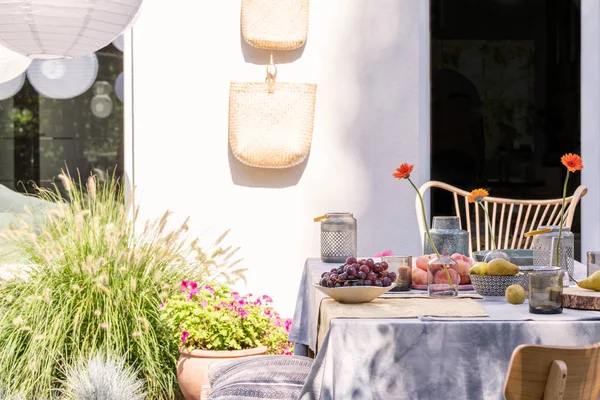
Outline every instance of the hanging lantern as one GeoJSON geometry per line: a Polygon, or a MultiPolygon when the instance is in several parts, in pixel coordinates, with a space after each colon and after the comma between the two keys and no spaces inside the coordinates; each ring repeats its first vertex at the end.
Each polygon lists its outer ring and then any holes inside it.
{"type": "Polygon", "coordinates": [[[31,63],[31,59],[21,54],[15,52],[0,45],[0,83],[7,82],[19,77],[24,73],[31,63]]]}
{"type": "Polygon", "coordinates": [[[120,35],[112,42],[113,46],[119,50],[119,51],[124,52],[125,43],[124,45],[124,43],[125,33],[130,30],[133,25],[135,25],[141,14],[141,8],[140,8],[128,27],[126,28],[124,32],[120,35]]]}
{"type": "Polygon", "coordinates": [[[117,78],[114,85],[115,94],[120,101],[123,102],[124,96],[124,77],[122,72],[117,78]]]}
{"type": "Polygon", "coordinates": [[[111,93],[112,89],[111,85],[105,81],[99,81],[94,84],[93,89],[95,94],[91,101],[90,105],[91,111],[93,115],[99,118],[106,118],[111,115],[113,108],[113,102],[109,95],[111,93]]]}
{"type": "Polygon", "coordinates": [[[94,1],[74,0],[11,0],[9,1],[0,1],[0,44],[31,58],[49,59],[60,58],[76,58],[90,54],[108,45],[129,27],[140,9],[142,0],[124,0],[114,1],[98,0],[94,1]]]}
{"type": "Polygon", "coordinates": [[[94,53],[83,57],[72,59],[34,60],[27,71],[27,76],[34,89],[41,95],[48,98],[59,99],[69,99],[80,95],[87,91],[92,85],[97,77],[98,69],[98,58],[94,53]]]}
{"type": "Polygon", "coordinates": [[[25,73],[24,73],[6,82],[0,84],[0,100],[5,100],[10,98],[16,95],[20,91],[24,84],[25,80],[25,73]]]}

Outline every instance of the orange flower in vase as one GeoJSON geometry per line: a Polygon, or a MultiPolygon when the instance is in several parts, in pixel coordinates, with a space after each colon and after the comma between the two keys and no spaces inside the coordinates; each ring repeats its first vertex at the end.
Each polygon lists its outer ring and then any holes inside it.
{"type": "Polygon", "coordinates": [[[496,248],[496,243],[494,235],[494,231],[492,226],[487,208],[483,203],[484,199],[490,194],[487,190],[481,188],[472,190],[467,199],[469,203],[475,203],[479,205],[482,209],[485,215],[490,235],[491,243],[491,247],[492,251],[489,251],[486,255],[484,261],[488,262],[496,258],[501,258],[509,261],[509,257],[506,253],[501,251],[496,248]]]}
{"type": "Polygon", "coordinates": [[[425,228],[429,242],[437,257],[436,259],[430,261],[427,267],[428,292],[430,296],[441,297],[454,296],[458,296],[458,285],[460,281],[460,276],[458,272],[458,264],[444,253],[443,257],[439,252],[433,241],[428,224],[425,210],[424,201],[420,192],[410,178],[410,176],[415,166],[404,162],[392,175],[395,178],[400,180],[407,179],[416,192],[420,201],[425,228]]]}
{"type": "MultiPolygon", "coordinates": [[[[556,266],[560,268],[560,245],[564,223],[565,216],[564,215],[567,191],[567,186],[570,173],[574,173],[583,169],[583,165],[581,157],[576,154],[569,153],[561,156],[561,162],[567,169],[567,171],[563,187],[563,194],[560,215],[560,221],[558,238],[557,239],[555,252],[556,266]]],[[[570,279],[577,283],[577,282],[571,275],[567,268],[567,272],[570,279]]]]}

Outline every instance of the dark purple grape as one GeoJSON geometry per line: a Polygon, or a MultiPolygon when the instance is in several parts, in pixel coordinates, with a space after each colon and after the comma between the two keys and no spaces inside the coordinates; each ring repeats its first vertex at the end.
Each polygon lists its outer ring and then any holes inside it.
{"type": "Polygon", "coordinates": [[[380,264],[378,263],[372,268],[373,272],[377,273],[381,273],[383,270],[380,264]]]}
{"type": "Polygon", "coordinates": [[[388,275],[389,279],[393,282],[395,282],[397,278],[397,277],[396,273],[392,272],[391,271],[388,275]]]}
{"type": "Polygon", "coordinates": [[[326,278],[322,278],[320,281],[320,286],[326,287],[327,285],[327,283],[328,279],[326,278]]]}
{"type": "Polygon", "coordinates": [[[337,269],[338,268],[332,268],[330,271],[330,273],[336,273],[337,269]]]}
{"type": "Polygon", "coordinates": [[[351,287],[357,286],[357,282],[359,281],[352,281],[351,283],[350,281],[350,286],[353,286],[351,287]]]}
{"type": "Polygon", "coordinates": [[[334,282],[331,280],[327,280],[327,287],[331,288],[332,287],[334,286],[334,282]]]}
{"type": "Polygon", "coordinates": [[[382,281],[378,279],[378,280],[375,281],[375,286],[382,287],[383,285],[382,281]]]}
{"type": "Polygon", "coordinates": [[[329,279],[335,282],[337,281],[338,277],[338,275],[336,274],[331,274],[329,277],[329,279]]]}
{"type": "Polygon", "coordinates": [[[357,273],[357,269],[352,265],[347,268],[345,272],[349,275],[356,275],[357,273]]]}
{"type": "Polygon", "coordinates": [[[366,264],[366,260],[364,259],[362,259],[358,261],[358,264],[361,265],[361,266],[366,264]]]}
{"type": "Polygon", "coordinates": [[[346,265],[350,265],[356,263],[357,263],[357,259],[354,257],[348,257],[346,261],[346,265]]]}
{"type": "Polygon", "coordinates": [[[381,266],[384,271],[388,270],[389,266],[387,262],[381,262],[381,266]]]}
{"type": "Polygon", "coordinates": [[[350,283],[352,282],[347,281],[345,282],[344,282],[343,286],[346,287],[350,287],[350,283]]]}
{"type": "Polygon", "coordinates": [[[371,268],[375,265],[375,263],[373,259],[369,258],[370,259],[367,259],[365,264],[371,268]]]}
{"type": "Polygon", "coordinates": [[[364,286],[364,285],[363,281],[359,281],[361,280],[355,282],[355,286],[364,286]]]}
{"type": "Polygon", "coordinates": [[[364,286],[371,286],[373,285],[372,281],[367,279],[368,280],[364,280],[364,286]]]}
{"type": "Polygon", "coordinates": [[[336,274],[339,275],[343,273],[343,268],[339,268],[334,272],[338,273],[336,274]]]}
{"type": "Polygon", "coordinates": [[[321,278],[322,278],[329,274],[329,272],[323,272],[321,276],[321,278]]]}
{"type": "Polygon", "coordinates": [[[368,272],[366,279],[371,281],[373,282],[378,279],[377,278],[376,274],[372,272],[370,272],[369,274],[368,272]]]}
{"type": "Polygon", "coordinates": [[[348,280],[351,281],[356,281],[358,279],[357,276],[353,275],[348,275],[348,280]]]}
{"type": "Polygon", "coordinates": [[[339,282],[343,282],[347,281],[348,277],[347,274],[343,273],[339,275],[338,276],[338,280],[339,282]]]}
{"type": "Polygon", "coordinates": [[[383,287],[387,287],[391,286],[392,282],[389,277],[384,277],[382,281],[383,287]]]}
{"type": "Polygon", "coordinates": [[[342,283],[338,282],[337,281],[334,285],[334,287],[338,288],[336,287],[342,287],[342,283]]]}
{"type": "Polygon", "coordinates": [[[367,274],[362,271],[359,271],[357,274],[357,278],[362,280],[366,279],[367,274]]]}
{"type": "Polygon", "coordinates": [[[389,272],[388,274],[388,271],[382,271],[380,274],[381,278],[383,278],[387,276],[388,276],[389,272]]]}
{"type": "Polygon", "coordinates": [[[367,273],[371,272],[369,267],[365,265],[361,265],[359,269],[359,271],[361,271],[365,273],[365,274],[369,274],[367,273]]]}

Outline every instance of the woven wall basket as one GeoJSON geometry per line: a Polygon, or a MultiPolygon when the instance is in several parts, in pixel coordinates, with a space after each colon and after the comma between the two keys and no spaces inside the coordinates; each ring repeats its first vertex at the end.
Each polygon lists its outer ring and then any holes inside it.
{"type": "Polygon", "coordinates": [[[240,161],[249,166],[265,168],[288,168],[299,164],[304,161],[310,150],[313,131],[317,84],[277,82],[272,89],[268,83],[252,82],[231,82],[230,87],[229,112],[229,143],[233,154],[240,161]]]}
{"type": "Polygon", "coordinates": [[[242,0],[241,23],[242,34],[246,42],[252,46],[257,48],[273,50],[294,50],[304,45],[307,39],[309,18],[309,0],[242,0]]]}

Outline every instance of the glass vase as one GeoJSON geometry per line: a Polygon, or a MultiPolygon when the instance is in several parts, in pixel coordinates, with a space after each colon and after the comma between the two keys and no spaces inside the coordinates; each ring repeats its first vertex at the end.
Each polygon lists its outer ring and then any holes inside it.
{"type": "Polygon", "coordinates": [[[428,295],[431,297],[454,297],[458,296],[458,286],[460,282],[460,277],[458,267],[458,263],[451,259],[450,256],[442,255],[440,258],[436,257],[429,261],[428,266],[428,295]]]}

